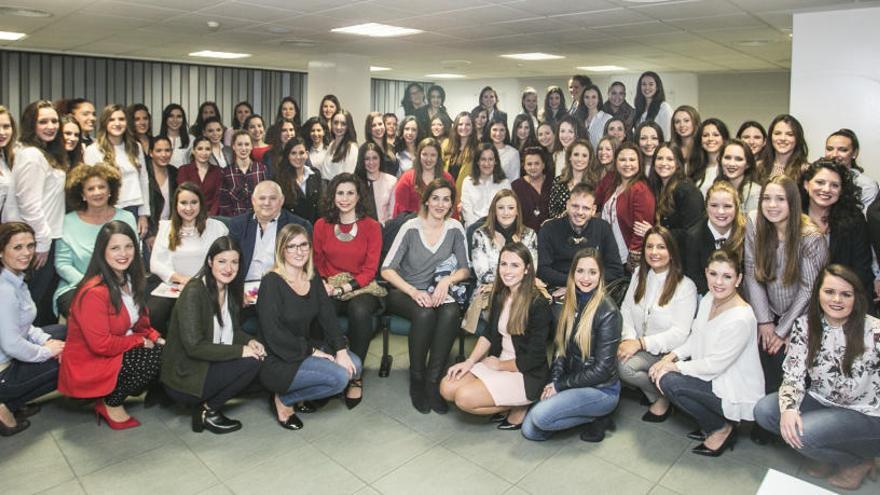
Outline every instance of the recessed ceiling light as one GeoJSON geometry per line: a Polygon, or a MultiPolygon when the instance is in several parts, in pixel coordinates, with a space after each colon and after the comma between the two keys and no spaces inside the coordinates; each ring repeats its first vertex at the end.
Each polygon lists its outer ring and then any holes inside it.
{"type": "Polygon", "coordinates": [[[520,60],[534,61],[545,60],[554,60],[566,58],[563,56],[555,55],[539,52],[532,52],[530,53],[525,53],[509,54],[501,55],[501,57],[520,60]]]}
{"type": "Polygon", "coordinates": [[[370,66],[370,71],[373,72],[381,72],[388,71],[392,70],[392,69],[388,67],[376,66],[370,66]]]}
{"type": "Polygon", "coordinates": [[[770,42],[767,40],[762,40],[747,40],[737,41],[736,44],[743,47],[758,47],[767,45],[770,42]]]}
{"type": "Polygon", "coordinates": [[[242,53],[226,52],[207,50],[200,51],[189,53],[189,56],[198,57],[214,58],[225,59],[236,59],[250,57],[251,54],[242,53]]]}
{"type": "Polygon", "coordinates": [[[575,67],[578,69],[591,72],[609,72],[624,71],[628,70],[624,67],[613,65],[599,65],[595,66],[583,66],[575,67]]]}
{"type": "Polygon", "coordinates": [[[449,73],[437,73],[435,74],[426,74],[425,77],[435,79],[459,79],[467,77],[461,74],[449,73]]]}
{"type": "Polygon", "coordinates": [[[19,40],[25,37],[27,35],[24,33],[4,31],[0,31],[0,40],[5,41],[14,41],[19,40]]]}
{"type": "Polygon", "coordinates": [[[46,11],[21,7],[11,6],[0,6],[0,15],[4,15],[24,17],[35,17],[39,18],[52,17],[51,13],[46,11]]]}
{"type": "Polygon", "coordinates": [[[411,35],[421,33],[422,30],[394,26],[376,23],[367,23],[356,25],[331,29],[331,32],[359,35],[373,37],[393,37],[411,35]]]}

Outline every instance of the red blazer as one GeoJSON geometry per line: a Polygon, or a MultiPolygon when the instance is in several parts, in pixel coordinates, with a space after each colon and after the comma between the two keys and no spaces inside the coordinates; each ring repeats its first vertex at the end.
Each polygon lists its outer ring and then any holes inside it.
{"type": "MultiPolygon", "coordinates": [[[[645,180],[639,180],[618,196],[616,204],[616,212],[618,223],[629,251],[640,253],[644,238],[634,234],[634,225],[638,220],[654,224],[655,206],[655,198],[645,180]]],[[[610,200],[615,190],[614,182],[615,174],[609,172],[598,184],[596,190],[596,214],[600,216],[605,202],[610,200]]]]}
{"type": "MultiPolygon", "coordinates": [[[[178,185],[186,182],[192,182],[200,187],[205,197],[205,204],[201,208],[207,208],[209,216],[217,216],[219,211],[219,194],[222,180],[221,177],[220,167],[213,165],[209,166],[208,171],[205,176],[204,181],[200,179],[196,163],[190,163],[182,166],[178,169],[177,182],[178,185]]],[[[173,197],[174,191],[169,191],[173,197]]]]}
{"type": "Polygon", "coordinates": [[[89,282],[81,296],[77,295],[71,305],[65,347],[61,359],[58,381],[58,391],[65,395],[78,398],[92,398],[106,396],[115,389],[124,352],[143,345],[144,337],[155,342],[161,335],[151,327],[146,310],[142,310],[140,317],[132,329],[127,309],[123,304],[118,313],[114,312],[107,287],[96,277],[89,282]],[[125,335],[130,327],[134,332],[130,335],[125,335]]]}

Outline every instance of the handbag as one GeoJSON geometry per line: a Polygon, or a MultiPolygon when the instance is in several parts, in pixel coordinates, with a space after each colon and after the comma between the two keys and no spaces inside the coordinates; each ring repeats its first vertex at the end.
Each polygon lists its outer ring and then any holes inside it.
{"type": "MultiPolygon", "coordinates": [[[[350,292],[340,294],[337,298],[342,301],[347,301],[362,294],[368,294],[380,298],[387,296],[387,290],[379,285],[376,280],[372,280],[370,283],[363,287],[358,288],[350,292]]],[[[353,276],[347,272],[341,272],[327,278],[327,282],[333,287],[340,288],[344,285],[353,281],[353,276]]]]}

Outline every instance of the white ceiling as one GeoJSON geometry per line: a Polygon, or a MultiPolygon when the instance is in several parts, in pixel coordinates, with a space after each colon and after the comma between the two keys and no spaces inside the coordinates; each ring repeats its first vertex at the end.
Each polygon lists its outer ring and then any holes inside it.
{"type": "Polygon", "coordinates": [[[798,11],[847,8],[879,5],[880,0],[676,0],[653,4],[619,0],[149,0],[0,0],[2,4],[46,10],[54,15],[48,18],[0,16],[0,30],[27,32],[27,38],[16,42],[0,42],[0,48],[50,51],[108,56],[213,63],[209,60],[188,57],[187,53],[204,49],[252,53],[252,57],[233,62],[237,65],[306,70],[309,59],[335,51],[368,56],[371,64],[393,68],[379,75],[390,78],[422,78],[426,73],[461,72],[472,78],[553,76],[573,73],[578,65],[620,65],[636,73],[645,70],[707,72],[787,70],[790,66],[792,13],[798,11]],[[378,39],[333,33],[329,29],[366,22],[378,22],[420,29],[425,33],[399,38],[378,39]],[[527,62],[499,58],[500,54],[539,51],[566,56],[562,60],[527,62]],[[208,20],[221,23],[217,30],[208,29],[208,20]],[[290,40],[306,40],[314,46],[302,46],[290,40]],[[744,42],[765,43],[748,47],[744,42]]]}

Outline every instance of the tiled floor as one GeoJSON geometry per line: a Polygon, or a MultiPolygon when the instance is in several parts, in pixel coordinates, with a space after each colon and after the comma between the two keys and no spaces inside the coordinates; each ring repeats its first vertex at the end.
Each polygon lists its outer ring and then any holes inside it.
{"type": "MultiPolygon", "coordinates": [[[[144,425],[121,433],[96,426],[88,404],[57,398],[48,401],[30,429],[14,437],[0,439],[0,493],[7,495],[23,493],[92,494],[262,494],[266,493],[509,494],[582,493],[606,494],[754,494],[768,467],[805,478],[798,455],[781,446],[759,447],[746,438],[720,459],[701,458],[687,451],[695,444],[684,436],[694,425],[678,414],[659,426],[638,420],[644,409],[635,400],[623,399],[616,417],[618,428],[599,444],[582,443],[576,431],[561,434],[544,443],[528,442],[517,432],[498,431],[483,418],[470,417],[454,410],[445,416],[420,414],[411,407],[407,393],[406,340],[392,336],[391,346],[396,358],[391,376],[382,380],[377,376],[378,356],[372,354],[367,361],[365,400],[351,412],[338,400],[316,413],[302,416],[306,428],[298,432],[282,430],[273,420],[264,399],[246,399],[230,405],[225,412],[244,423],[244,430],[225,436],[192,433],[185,410],[152,408],[146,411],[136,400],[128,408],[144,425]]],[[[867,481],[858,494],[880,494],[880,484],[867,481]]],[[[370,348],[378,355],[382,344],[377,339],[370,348]]]]}

